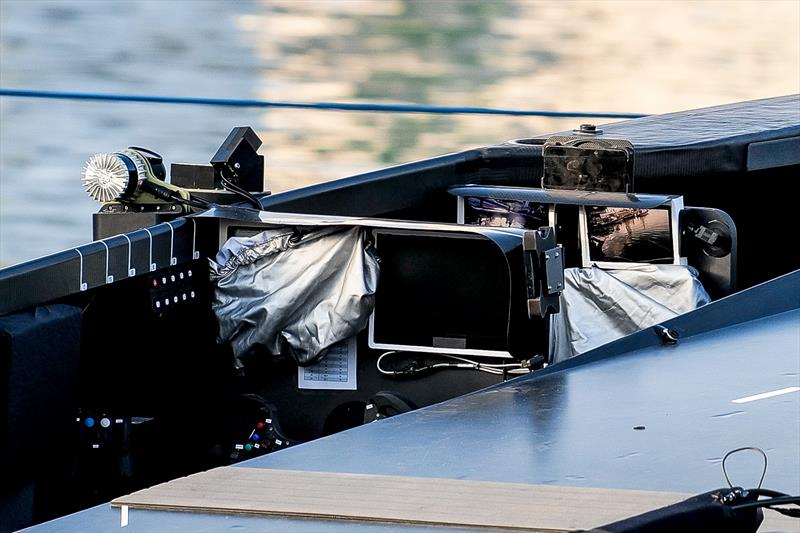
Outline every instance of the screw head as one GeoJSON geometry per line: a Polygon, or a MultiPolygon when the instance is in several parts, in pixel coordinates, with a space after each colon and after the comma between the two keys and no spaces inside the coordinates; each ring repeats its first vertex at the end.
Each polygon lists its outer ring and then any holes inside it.
{"type": "Polygon", "coordinates": [[[595,124],[591,124],[585,123],[587,124],[581,124],[578,129],[573,130],[573,132],[578,134],[593,135],[602,134],[603,130],[598,128],[595,124]]]}

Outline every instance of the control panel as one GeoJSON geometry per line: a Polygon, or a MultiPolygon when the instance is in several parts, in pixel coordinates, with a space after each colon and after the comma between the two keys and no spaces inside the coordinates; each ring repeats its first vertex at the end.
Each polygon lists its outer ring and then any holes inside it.
{"type": "Polygon", "coordinates": [[[182,265],[158,271],[150,274],[149,279],[150,298],[152,309],[156,314],[162,314],[199,301],[203,285],[200,280],[201,276],[196,266],[188,265],[182,265]]]}
{"type": "Polygon", "coordinates": [[[82,411],[75,420],[79,428],[79,445],[82,451],[101,451],[118,450],[126,448],[129,439],[130,417],[116,417],[103,412],[90,412],[82,411]]]}
{"type": "Polygon", "coordinates": [[[250,431],[241,435],[243,437],[239,441],[234,443],[230,455],[231,462],[236,462],[286,448],[297,443],[285,437],[281,430],[277,420],[274,416],[274,410],[267,407],[267,415],[263,418],[258,419],[251,427],[250,431]]]}

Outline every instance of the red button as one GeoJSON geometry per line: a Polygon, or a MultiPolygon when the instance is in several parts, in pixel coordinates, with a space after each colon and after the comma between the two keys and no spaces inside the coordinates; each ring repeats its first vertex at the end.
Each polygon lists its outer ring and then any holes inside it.
{"type": "Polygon", "coordinates": [[[157,279],[153,279],[152,282],[153,287],[157,287],[158,285],[158,283],[157,279]]]}
{"type": "Polygon", "coordinates": [[[264,422],[258,422],[256,426],[257,429],[262,429],[264,426],[265,425],[264,422]]]}

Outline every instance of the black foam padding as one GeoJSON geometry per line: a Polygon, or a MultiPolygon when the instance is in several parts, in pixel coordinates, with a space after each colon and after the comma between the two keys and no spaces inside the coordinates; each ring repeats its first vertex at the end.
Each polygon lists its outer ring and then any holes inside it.
{"type": "Polygon", "coordinates": [[[59,457],[58,450],[68,445],[67,439],[76,412],[81,330],[81,312],[79,308],[61,304],[52,304],[0,318],[0,472],[0,488],[7,488],[36,474],[34,470],[45,468],[49,457],[59,457]]]}

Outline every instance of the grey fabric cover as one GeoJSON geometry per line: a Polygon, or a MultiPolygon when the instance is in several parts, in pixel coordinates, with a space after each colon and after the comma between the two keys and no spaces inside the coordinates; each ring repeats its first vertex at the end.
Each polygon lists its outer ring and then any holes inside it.
{"type": "Polygon", "coordinates": [[[711,300],[697,277],[697,273],[692,267],[677,265],[637,265],[613,270],[604,270],[597,267],[564,269],[565,287],[561,297],[561,312],[551,317],[550,348],[551,362],[560,362],[629,334],[664,321],[704,305],[711,300]]]}
{"type": "Polygon", "coordinates": [[[210,261],[211,277],[215,287],[212,306],[219,322],[218,341],[231,343],[238,368],[242,366],[241,356],[255,345],[261,345],[274,355],[289,355],[302,365],[317,361],[331,345],[355,335],[366,326],[373,307],[379,272],[378,260],[363,228],[347,228],[332,226],[301,232],[294,228],[271,229],[249,238],[231,238],[224,245],[214,260],[210,261]]]}

